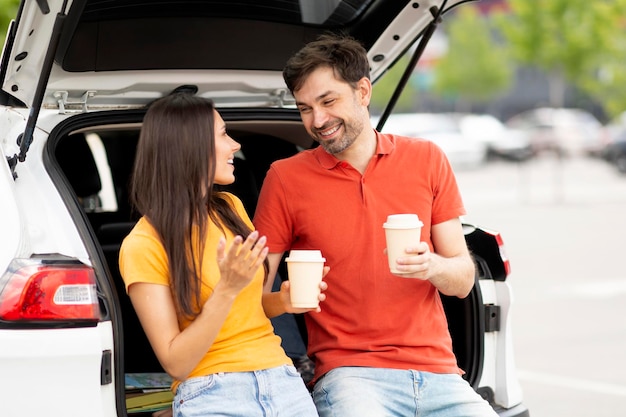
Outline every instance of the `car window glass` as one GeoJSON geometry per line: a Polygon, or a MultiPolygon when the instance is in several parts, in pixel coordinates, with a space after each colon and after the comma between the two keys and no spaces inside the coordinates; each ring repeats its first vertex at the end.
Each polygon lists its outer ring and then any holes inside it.
{"type": "Polygon", "coordinates": [[[94,158],[100,178],[101,184],[101,189],[98,194],[100,201],[100,205],[99,210],[109,212],[118,210],[118,206],[113,184],[113,181],[109,164],[107,159],[106,150],[100,137],[95,133],[90,133],[85,135],[86,140],[93,154],[94,158]]]}
{"type": "Polygon", "coordinates": [[[92,0],[85,3],[82,21],[96,21],[119,18],[121,15],[130,18],[136,15],[156,17],[168,16],[175,17],[186,16],[232,18],[298,24],[309,24],[327,26],[345,25],[359,16],[371,4],[373,0],[317,0],[313,1],[303,0],[279,0],[258,2],[258,0],[240,0],[236,2],[229,0],[217,0],[200,2],[180,0],[175,2],[164,1],[143,2],[123,0],[92,0]]]}

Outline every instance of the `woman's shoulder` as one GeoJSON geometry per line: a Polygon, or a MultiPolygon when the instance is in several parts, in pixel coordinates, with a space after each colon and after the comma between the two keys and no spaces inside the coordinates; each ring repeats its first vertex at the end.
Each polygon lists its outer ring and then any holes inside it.
{"type": "Polygon", "coordinates": [[[244,219],[248,217],[248,215],[241,199],[236,195],[226,191],[221,191],[217,193],[218,198],[220,198],[228,203],[237,214],[244,219]]]}
{"type": "Polygon", "coordinates": [[[243,207],[243,204],[241,199],[234,194],[230,192],[226,191],[220,191],[216,193],[217,197],[225,201],[235,209],[239,207],[243,207]]]}
{"type": "Polygon", "coordinates": [[[135,225],[124,239],[122,243],[122,247],[140,246],[144,247],[146,245],[152,244],[161,246],[161,240],[157,231],[146,217],[144,216],[139,219],[135,225]]]}

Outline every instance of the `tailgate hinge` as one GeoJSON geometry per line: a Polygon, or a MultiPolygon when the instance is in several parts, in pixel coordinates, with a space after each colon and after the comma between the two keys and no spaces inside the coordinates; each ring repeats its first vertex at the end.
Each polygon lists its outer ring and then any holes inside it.
{"type": "Polygon", "coordinates": [[[71,106],[80,106],[84,114],[88,111],[87,104],[89,98],[94,97],[97,92],[92,90],[89,90],[84,93],[80,99],[74,100],[69,100],[69,93],[66,91],[58,91],[53,94],[57,101],[60,114],[66,114],[66,107],[71,106]]]}
{"type": "Polygon", "coordinates": [[[501,316],[500,312],[501,308],[500,306],[491,304],[484,305],[485,311],[485,332],[492,332],[500,330],[500,320],[501,316]]]}

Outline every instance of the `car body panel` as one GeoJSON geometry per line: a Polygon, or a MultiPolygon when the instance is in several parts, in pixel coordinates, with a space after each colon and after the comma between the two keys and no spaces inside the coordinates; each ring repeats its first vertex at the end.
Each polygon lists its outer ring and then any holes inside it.
{"type": "MultiPolygon", "coordinates": [[[[3,237],[0,241],[0,271],[5,271],[11,262],[18,254],[21,241],[22,231],[22,222],[15,196],[15,186],[13,178],[8,165],[4,164],[0,164],[0,193],[0,213],[2,213],[0,220],[0,225],[3,237]]],[[[2,143],[0,143],[0,151],[3,151],[2,143]]]]}
{"type": "Polygon", "coordinates": [[[0,379],[0,410],[3,416],[31,416],[86,417],[114,416],[115,395],[113,384],[101,385],[101,364],[103,351],[113,351],[111,322],[102,322],[97,327],[70,329],[28,330],[0,329],[0,368],[2,372],[0,379]]]}
{"type": "MultiPolygon", "coordinates": [[[[4,322],[0,326],[0,414],[10,416],[34,416],[38,415],[61,416],[111,416],[116,406],[114,383],[102,384],[100,379],[104,351],[114,352],[112,322],[104,316],[97,326],[34,325],[33,329],[22,328],[27,324],[4,322]],[[71,398],[72,406],[68,408],[68,394],[71,398]]],[[[18,176],[14,180],[5,163],[0,174],[0,191],[3,196],[0,203],[0,224],[4,236],[0,245],[0,278],[7,270],[12,260],[36,256],[42,259],[59,255],[90,265],[91,261],[76,226],[76,220],[72,217],[43,164],[44,145],[47,141],[47,133],[38,129],[34,133],[35,140],[28,157],[22,164],[18,176]]],[[[0,149],[12,147],[19,132],[25,129],[26,120],[22,112],[5,108],[0,121],[0,149]]],[[[41,122],[45,126],[52,118],[56,124],[62,116],[55,111],[48,114],[42,114],[41,122]]]]}
{"type": "MultiPolygon", "coordinates": [[[[42,163],[42,159],[47,136],[46,132],[39,130],[35,130],[33,143],[29,152],[29,156],[22,164],[20,172],[14,183],[13,195],[15,200],[20,202],[19,214],[24,233],[19,235],[25,238],[20,244],[20,250],[17,255],[27,257],[34,253],[57,253],[76,258],[88,264],[89,260],[88,255],[77,231],[75,221],[70,215],[64,202],[61,198],[58,190],[52,182],[42,163]]],[[[50,115],[57,123],[60,118],[57,111],[50,115]]],[[[15,127],[21,124],[13,124],[6,130],[11,130],[15,135],[15,127]]],[[[4,131],[3,121],[7,119],[0,119],[0,131],[4,131]]],[[[7,141],[15,141],[16,137],[8,136],[7,141]]],[[[42,120],[44,125],[47,117],[43,116],[42,120]]],[[[20,125],[25,129],[25,121],[20,125]]]]}

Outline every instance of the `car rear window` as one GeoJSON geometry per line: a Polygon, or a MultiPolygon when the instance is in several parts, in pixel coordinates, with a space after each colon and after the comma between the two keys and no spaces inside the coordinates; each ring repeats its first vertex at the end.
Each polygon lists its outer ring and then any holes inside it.
{"type": "Polygon", "coordinates": [[[291,0],[216,0],[200,1],[170,0],[152,0],[148,2],[140,0],[91,0],[86,2],[83,14],[83,21],[96,21],[112,19],[123,17],[129,18],[141,16],[146,17],[176,17],[184,16],[234,18],[295,24],[311,24],[331,27],[345,25],[358,17],[368,6],[374,0],[317,0],[313,1],[291,0]]]}
{"type": "Polygon", "coordinates": [[[305,43],[315,38],[324,31],[371,32],[372,42],[402,6],[402,2],[383,2],[379,0],[322,0],[310,1],[288,0],[210,0],[206,1],[166,0],[75,0],[67,18],[56,58],[66,72],[96,71],[206,69],[229,70],[281,70],[288,58],[305,43]]]}

